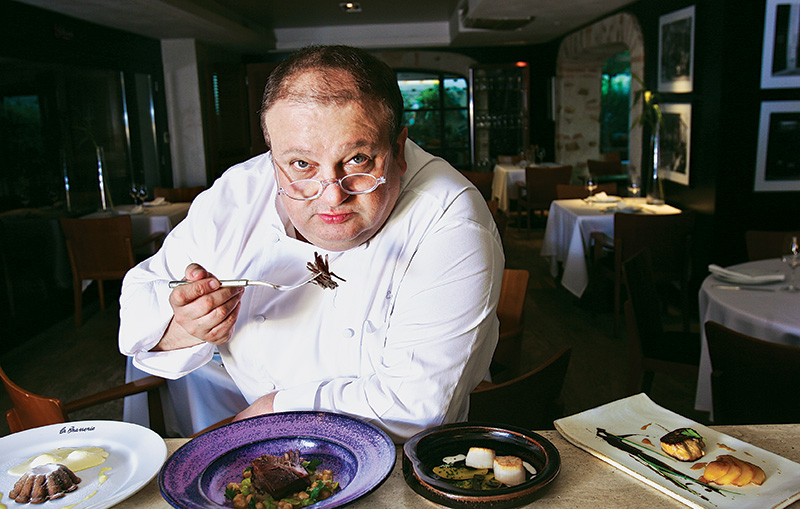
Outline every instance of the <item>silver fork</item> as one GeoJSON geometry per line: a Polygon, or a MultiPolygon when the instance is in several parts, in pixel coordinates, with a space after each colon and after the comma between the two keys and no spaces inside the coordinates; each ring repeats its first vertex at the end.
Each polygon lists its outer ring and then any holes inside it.
{"type": "MultiPolygon", "coordinates": [[[[242,279],[230,280],[220,280],[221,286],[226,287],[267,286],[279,291],[286,291],[296,289],[313,281],[319,274],[311,274],[306,280],[294,285],[284,285],[267,282],[266,281],[242,279]]],[[[190,281],[181,280],[179,281],[169,281],[169,288],[174,288],[191,283],[190,281]]]]}

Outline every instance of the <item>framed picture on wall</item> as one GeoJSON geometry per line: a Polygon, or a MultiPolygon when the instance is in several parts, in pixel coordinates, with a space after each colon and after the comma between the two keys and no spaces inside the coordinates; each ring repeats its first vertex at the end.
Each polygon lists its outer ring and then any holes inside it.
{"type": "Polygon", "coordinates": [[[691,133],[691,105],[687,103],[673,104],[667,104],[661,103],[663,121],[660,144],[661,167],[665,169],[664,174],[668,180],[688,186],[689,182],[691,133]]]}
{"type": "Polygon", "coordinates": [[[691,6],[660,17],[659,36],[658,77],[658,90],[664,92],[684,93],[693,91],[695,6],[691,6]]]}
{"type": "Polygon", "coordinates": [[[770,101],[761,103],[754,191],[795,191],[800,190],[800,153],[797,149],[800,145],[800,101],[770,101]]]}
{"type": "Polygon", "coordinates": [[[800,87],[800,0],[767,0],[764,33],[761,82],[761,88],[787,88],[800,87]]]}

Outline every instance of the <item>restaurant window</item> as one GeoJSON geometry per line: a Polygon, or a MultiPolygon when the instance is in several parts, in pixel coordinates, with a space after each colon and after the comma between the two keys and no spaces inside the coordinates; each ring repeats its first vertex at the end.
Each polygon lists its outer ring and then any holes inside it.
{"type": "Polygon", "coordinates": [[[467,79],[461,76],[439,72],[402,72],[397,72],[398,82],[404,101],[404,122],[408,128],[409,138],[427,151],[443,158],[457,168],[468,168],[470,164],[469,114],[468,110],[469,96],[467,79]]]}
{"type": "Polygon", "coordinates": [[[622,160],[628,160],[628,142],[630,107],[630,84],[631,80],[630,59],[630,53],[625,51],[610,58],[602,68],[601,99],[600,153],[619,152],[622,160]]]}

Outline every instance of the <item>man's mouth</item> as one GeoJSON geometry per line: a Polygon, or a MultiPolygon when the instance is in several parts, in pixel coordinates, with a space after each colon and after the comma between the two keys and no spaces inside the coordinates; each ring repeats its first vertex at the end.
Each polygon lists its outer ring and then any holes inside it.
{"type": "Polygon", "coordinates": [[[352,213],[346,212],[327,212],[323,213],[319,213],[318,216],[323,223],[330,224],[338,224],[342,223],[352,216],[352,213]]]}

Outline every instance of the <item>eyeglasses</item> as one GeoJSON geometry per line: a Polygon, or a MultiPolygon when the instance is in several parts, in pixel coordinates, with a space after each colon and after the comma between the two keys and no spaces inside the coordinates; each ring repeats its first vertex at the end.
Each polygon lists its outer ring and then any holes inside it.
{"type": "Polygon", "coordinates": [[[358,195],[372,193],[380,185],[386,182],[385,176],[377,177],[367,173],[353,173],[338,179],[319,180],[311,179],[302,179],[292,182],[285,187],[280,187],[277,194],[283,194],[292,199],[306,201],[316,199],[322,195],[327,186],[334,184],[338,185],[347,195],[358,195]]]}

